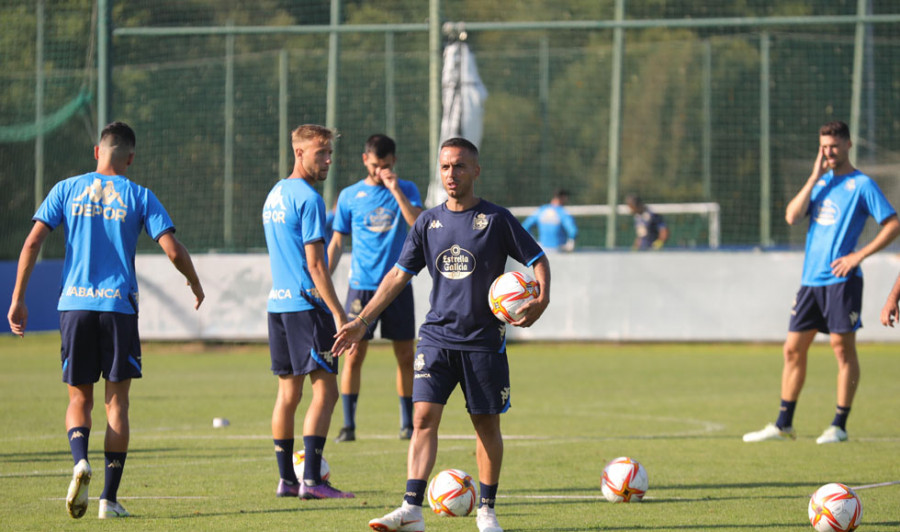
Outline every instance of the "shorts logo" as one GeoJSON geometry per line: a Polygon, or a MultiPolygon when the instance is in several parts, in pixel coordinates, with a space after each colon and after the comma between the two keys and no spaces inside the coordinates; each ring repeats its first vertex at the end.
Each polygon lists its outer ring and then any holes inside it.
{"type": "Polygon", "coordinates": [[[438,229],[443,227],[443,226],[439,220],[432,220],[429,225],[428,227],[429,231],[431,229],[438,229]]]}
{"type": "Polygon", "coordinates": [[[829,199],[825,199],[821,205],[820,205],[815,217],[815,222],[821,225],[828,226],[834,225],[840,219],[841,215],[840,208],[836,203],[829,199]]]}
{"type": "Polygon", "coordinates": [[[480,213],[475,216],[473,223],[473,230],[481,230],[485,229],[488,225],[488,220],[485,214],[480,213]]]}
{"type": "Polygon", "coordinates": [[[350,308],[350,312],[356,316],[358,316],[362,309],[362,303],[360,299],[356,297],[351,304],[350,308]]]}
{"type": "Polygon", "coordinates": [[[366,229],[376,233],[384,233],[389,231],[394,225],[396,217],[395,213],[392,211],[383,207],[378,207],[366,216],[365,221],[366,229]]]}
{"type": "Polygon", "coordinates": [[[416,358],[415,362],[414,363],[414,367],[415,371],[421,371],[425,366],[424,355],[425,354],[419,353],[416,358]]]}
{"type": "Polygon", "coordinates": [[[501,398],[504,403],[508,401],[510,396],[510,388],[511,387],[507,386],[500,391],[501,398]]]}
{"type": "Polygon", "coordinates": [[[107,181],[103,184],[100,178],[95,178],[90,186],[87,186],[81,194],[74,198],[71,207],[73,216],[82,216],[86,217],[101,216],[105,219],[124,222],[127,211],[127,207],[120,194],[116,191],[112,181],[107,181]],[[117,203],[120,208],[115,207],[113,203],[117,203]]]}
{"type": "Polygon", "coordinates": [[[329,365],[333,363],[333,353],[330,351],[324,351],[318,353],[319,357],[323,360],[329,365]]]}
{"type": "Polygon", "coordinates": [[[850,312],[849,316],[850,324],[855,326],[858,322],[859,318],[859,313],[855,312],[850,312]]]}
{"type": "Polygon", "coordinates": [[[453,245],[450,249],[444,251],[438,255],[436,262],[436,266],[441,275],[449,279],[462,279],[471,275],[474,271],[476,264],[476,260],[473,254],[457,245],[453,245]]]}

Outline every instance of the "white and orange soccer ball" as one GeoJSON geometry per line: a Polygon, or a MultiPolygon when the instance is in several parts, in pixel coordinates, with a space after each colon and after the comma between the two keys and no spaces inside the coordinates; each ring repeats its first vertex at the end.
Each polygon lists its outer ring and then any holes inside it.
{"type": "Polygon", "coordinates": [[[647,471],[640,463],[628,457],[619,457],[606,464],[603,471],[601,486],[601,490],[605,498],[611,502],[641,502],[649,486],[647,471]]]}
{"type": "Polygon", "coordinates": [[[539,295],[539,287],[532,277],[528,273],[512,271],[503,274],[492,282],[489,292],[489,303],[492,313],[500,320],[506,323],[511,323],[520,319],[522,315],[519,310],[523,305],[539,295]]]}
{"type": "Polygon", "coordinates": [[[450,517],[467,516],[475,506],[476,498],[476,492],[471,476],[459,469],[448,469],[440,472],[432,478],[427,488],[427,498],[430,506],[435,513],[441,516],[450,517]]]}
{"type": "MultiPolygon", "coordinates": [[[[302,449],[293,453],[293,465],[295,473],[298,479],[303,480],[305,455],[305,451],[302,449]]],[[[323,481],[327,481],[330,477],[330,467],[328,463],[323,457],[321,460],[320,474],[323,481]]]]}
{"type": "Polygon", "coordinates": [[[839,483],[829,483],[817,489],[811,497],[808,508],[809,519],[816,531],[823,532],[851,532],[857,529],[861,523],[862,517],[862,503],[854,491],[846,485],[839,483]]]}

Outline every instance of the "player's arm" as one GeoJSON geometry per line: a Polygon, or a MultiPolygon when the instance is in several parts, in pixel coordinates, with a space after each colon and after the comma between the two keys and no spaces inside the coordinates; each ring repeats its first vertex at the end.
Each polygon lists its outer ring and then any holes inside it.
{"type": "Polygon", "coordinates": [[[195,303],[194,308],[198,309],[205,298],[205,294],[189,253],[183,244],[176,238],[172,232],[165,232],[157,241],[158,243],[174,266],[186,279],[186,283],[191,289],[195,297],[195,303]]]}
{"type": "Polygon", "coordinates": [[[885,326],[893,327],[895,322],[900,318],[900,306],[898,306],[898,302],[900,302],[900,275],[899,275],[893,286],[881,311],[881,323],[885,326]]]}
{"type": "Polygon", "coordinates": [[[539,293],[537,298],[523,305],[520,310],[525,314],[520,320],[511,323],[511,325],[522,327],[529,327],[539,319],[546,309],[550,301],[550,281],[551,277],[550,270],[549,261],[546,255],[542,255],[533,265],[533,271],[536,283],[538,283],[539,293]]]}
{"type": "Polygon", "coordinates": [[[813,188],[818,181],[827,171],[827,161],[823,156],[823,151],[820,146],[811,174],[801,189],[797,194],[788,204],[786,208],[785,220],[790,226],[801,220],[806,216],[813,188]]]}
{"type": "Polygon", "coordinates": [[[410,227],[414,225],[417,218],[423,212],[422,208],[412,204],[400,186],[397,175],[391,170],[386,168],[381,170],[380,177],[385,186],[391,193],[398,204],[402,214],[405,220],[410,227]]]}
{"type": "Polygon", "coordinates": [[[27,324],[28,312],[25,297],[29,280],[34,268],[44,240],[51,230],[49,226],[40,221],[36,221],[27,237],[21,250],[17,268],[17,274],[8,315],[8,321],[12,332],[23,338],[27,324]]]}
{"type": "Polygon", "coordinates": [[[889,217],[882,222],[882,226],[875,238],[865,246],[859,250],[837,259],[831,263],[832,272],[839,277],[847,276],[853,269],[859,266],[864,259],[889,245],[900,233],[900,223],[896,214],[889,217]]]}
{"type": "Polygon", "coordinates": [[[337,328],[341,328],[347,321],[345,312],[338,299],[326,262],[325,248],[322,240],[318,240],[313,242],[305,244],[304,249],[309,272],[319,296],[333,314],[337,328]]]}
{"type": "Polygon", "coordinates": [[[332,276],[342,256],[343,246],[343,234],[335,230],[327,250],[329,273],[332,276]]]}
{"type": "Polygon", "coordinates": [[[339,329],[336,335],[336,340],[331,352],[337,356],[352,345],[359,342],[363,337],[370,323],[380,315],[387,307],[402,291],[412,278],[412,274],[405,272],[395,265],[383,279],[369,303],[359,312],[356,318],[339,329]]]}

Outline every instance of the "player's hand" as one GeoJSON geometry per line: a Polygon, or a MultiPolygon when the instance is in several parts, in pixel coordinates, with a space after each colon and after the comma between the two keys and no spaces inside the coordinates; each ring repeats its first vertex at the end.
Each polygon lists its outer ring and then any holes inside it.
{"type": "Polygon", "coordinates": [[[812,174],[817,179],[823,175],[828,172],[828,163],[827,159],[824,154],[824,148],[819,147],[816,159],[814,165],[812,174]]]}
{"type": "Polygon", "coordinates": [[[398,177],[396,173],[394,173],[392,169],[384,168],[379,171],[379,177],[381,181],[385,186],[388,190],[393,191],[397,190],[398,186],[398,177]]]}
{"type": "Polygon", "coordinates": [[[23,303],[13,302],[10,307],[8,314],[8,321],[10,326],[11,332],[23,338],[27,324],[28,312],[27,306],[23,303]]]}
{"type": "Polygon", "coordinates": [[[661,239],[656,239],[651,245],[653,250],[658,250],[662,248],[665,242],[661,239]]]}
{"type": "Polygon", "coordinates": [[[195,297],[195,303],[194,307],[196,311],[200,306],[205,298],[205,294],[203,290],[202,285],[198,282],[193,284],[189,281],[186,281],[186,285],[190,287],[195,297]]]}
{"type": "Polygon", "coordinates": [[[352,321],[344,324],[340,327],[335,335],[336,340],[331,350],[333,356],[338,357],[345,351],[349,349],[363,339],[367,328],[363,322],[357,318],[352,321]]]}
{"type": "Polygon", "coordinates": [[[524,316],[520,319],[509,324],[519,327],[529,327],[535,323],[541,316],[549,304],[549,299],[537,298],[525,303],[519,310],[524,316]]]}
{"type": "Polygon", "coordinates": [[[857,253],[851,253],[843,257],[837,259],[831,263],[832,273],[838,277],[845,277],[851,273],[861,263],[862,259],[857,253]]]}
{"type": "Polygon", "coordinates": [[[881,323],[885,326],[889,326],[893,328],[895,323],[900,315],[900,308],[898,308],[898,301],[891,297],[885,304],[881,312],[881,323]]]}

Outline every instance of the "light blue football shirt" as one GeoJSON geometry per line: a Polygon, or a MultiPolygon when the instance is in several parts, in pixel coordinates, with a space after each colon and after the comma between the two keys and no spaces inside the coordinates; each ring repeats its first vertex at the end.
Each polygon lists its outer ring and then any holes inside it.
{"type": "MultiPolygon", "coordinates": [[[[352,259],[350,277],[350,287],[359,290],[376,290],[380,282],[397,261],[409,228],[400,210],[399,205],[391,193],[385,186],[368,184],[363,180],[344,189],[339,195],[334,220],[334,230],[340,233],[352,235],[352,259]]],[[[414,207],[422,207],[420,194],[414,183],[404,180],[398,180],[399,186],[414,207]]]]}
{"type": "Polygon", "coordinates": [[[315,189],[300,177],[280,180],[268,194],[262,213],[263,224],[270,261],[273,284],[269,294],[267,309],[273,313],[298,312],[312,309],[314,305],[330,312],[318,293],[309,272],[304,245],[320,240],[325,241],[326,211],[324,201],[315,189]]]}
{"type": "Polygon", "coordinates": [[[546,249],[559,249],[570,239],[574,240],[577,235],[577,227],[573,217],[560,205],[546,204],[539,208],[536,212],[524,220],[522,224],[526,230],[530,230],[536,224],[538,228],[538,238],[541,246],[546,249]]]}
{"type": "Polygon", "coordinates": [[[142,230],[156,240],[166,232],[174,230],[173,222],[160,202],[150,190],[134,183],[124,176],[110,176],[92,172],[63,180],[54,186],[33,217],[53,229],[63,223],[65,231],[66,249],[58,311],[84,310],[135,314],[138,310],[138,286],[135,270],[135,257],[137,240],[142,230]]]}
{"type": "MultiPolygon", "coordinates": [[[[896,213],[873,179],[855,169],[850,174],[835,176],[831,170],[817,182],[812,191],[808,212],[810,219],[806,242],[806,250],[801,283],[805,286],[823,286],[846,281],[847,277],[837,277],[832,273],[831,264],[834,260],[853,252],[868,217],[872,216],[879,224],[896,213]]],[[[850,274],[862,277],[861,268],[850,274]]]]}

